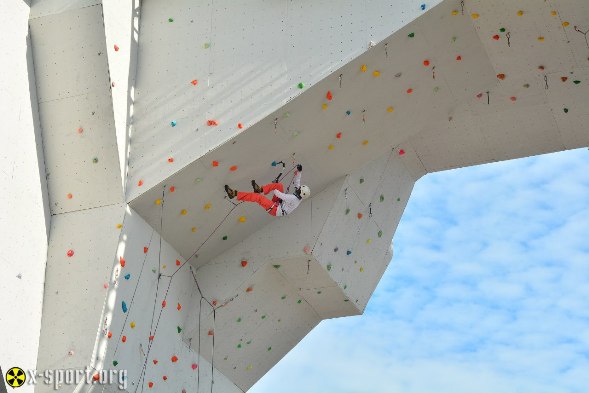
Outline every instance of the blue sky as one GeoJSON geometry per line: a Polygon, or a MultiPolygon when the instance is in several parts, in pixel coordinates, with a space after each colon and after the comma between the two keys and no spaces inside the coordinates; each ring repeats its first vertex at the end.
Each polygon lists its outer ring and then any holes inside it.
{"type": "Polygon", "coordinates": [[[589,150],[580,149],[571,151],[426,175],[417,183],[394,239],[394,257],[363,316],[324,321],[249,391],[255,393],[518,393],[588,392],[589,387],[589,150]]]}

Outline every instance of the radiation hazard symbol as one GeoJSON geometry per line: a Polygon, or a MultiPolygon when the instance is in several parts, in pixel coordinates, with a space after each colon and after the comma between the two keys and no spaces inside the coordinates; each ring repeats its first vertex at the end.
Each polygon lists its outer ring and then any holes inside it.
{"type": "Polygon", "coordinates": [[[7,371],[5,377],[7,383],[10,387],[15,388],[21,387],[25,383],[26,379],[26,375],[23,369],[17,367],[13,367],[7,371]]]}

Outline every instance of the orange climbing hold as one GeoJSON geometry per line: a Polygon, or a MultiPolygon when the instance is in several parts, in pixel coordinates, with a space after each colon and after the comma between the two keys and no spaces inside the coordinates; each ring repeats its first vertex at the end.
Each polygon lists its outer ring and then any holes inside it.
{"type": "Polygon", "coordinates": [[[328,91],[326,94],[326,99],[330,101],[333,99],[333,95],[332,95],[331,91],[328,91]]]}
{"type": "Polygon", "coordinates": [[[239,167],[234,165],[230,167],[230,171],[236,171],[238,168],[239,167]]]}
{"type": "Polygon", "coordinates": [[[191,83],[192,84],[195,86],[198,84],[198,80],[194,79],[196,80],[192,80],[191,83]]]}
{"type": "Polygon", "coordinates": [[[169,157],[167,161],[170,163],[173,163],[174,162],[174,158],[173,157],[169,157]]]}
{"type": "Polygon", "coordinates": [[[430,61],[426,59],[426,60],[423,61],[423,65],[427,67],[430,65],[430,61]]]}
{"type": "Polygon", "coordinates": [[[72,199],[73,198],[73,194],[69,193],[68,192],[67,197],[68,199],[72,199]]]}
{"type": "Polygon", "coordinates": [[[175,192],[176,189],[175,186],[171,186],[169,190],[170,190],[171,193],[175,192]]]}
{"type": "Polygon", "coordinates": [[[162,303],[162,308],[165,308],[167,304],[166,300],[163,300],[162,303]]]}
{"type": "Polygon", "coordinates": [[[175,355],[174,354],[171,358],[171,361],[174,363],[178,361],[178,357],[175,355]]]}
{"type": "Polygon", "coordinates": [[[214,120],[210,119],[212,120],[208,120],[207,123],[208,126],[216,126],[218,125],[218,121],[214,120]]]}
{"type": "Polygon", "coordinates": [[[126,262],[124,258],[121,255],[120,258],[120,263],[121,267],[125,267],[126,262]]]}
{"type": "Polygon", "coordinates": [[[208,336],[214,336],[214,332],[211,328],[208,332],[208,336]]]}
{"type": "Polygon", "coordinates": [[[110,340],[112,337],[112,333],[113,332],[109,331],[107,336],[110,340]]]}
{"type": "Polygon", "coordinates": [[[242,260],[241,262],[241,266],[244,267],[246,267],[248,263],[246,260],[242,260]]]}
{"type": "Polygon", "coordinates": [[[358,219],[362,219],[363,215],[362,213],[358,213],[357,216],[358,219]]]}
{"type": "Polygon", "coordinates": [[[506,75],[502,73],[498,74],[497,73],[497,78],[501,80],[504,80],[506,77],[506,75]]]}
{"type": "Polygon", "coordinates": [[[180,303],[177,303],[177,309],[179,312],[182,308],[182,307],[180,303]]]}
{"type": "Polygon", "coordinates": [[[252,292],[253,291],[253,287],[251,286],[247,288],[246,291],[248,293],[252,292]]]}
{"type": "Polygon", "coordinates": [[[122,336],[121,340],[124,344],[127,340],[127,337],[126,336],[122,336]]]}
{"type": "Polygon", "coordinates": [[[138,186],[142,186],[144,184],[143,180],[139,180],[137,184],[138,186]]]}
{"type": "Polygon", "coordinates": [[[243,127],[244,127],[242,123],[238,123],[237,125],[238,129],[243,129],[243,127]]]}
{"type": "Polygon", "coordinates": [[[217,161],[212,161],[212,165],[213,167],[217,167],[219,166],[219,162],[217,161]]]}

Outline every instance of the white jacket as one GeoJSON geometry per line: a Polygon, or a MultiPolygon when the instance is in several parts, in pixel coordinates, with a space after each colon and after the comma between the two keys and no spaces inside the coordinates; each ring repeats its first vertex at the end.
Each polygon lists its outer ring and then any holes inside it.
{"type": "MultiPolygon", "coordinates": [[[[274,195],[282,200],[282,203],[278,207],[276,214],[276,216],[281,216],[289,214],[297,208],[302,201],[293,194],[286,194],[281,192],[277,190],[274,190],[274,195]]],[[[300,188],[301,173],[296,170],[295,175],[293,180],[293,184],[295,188],[300,188]]]]}

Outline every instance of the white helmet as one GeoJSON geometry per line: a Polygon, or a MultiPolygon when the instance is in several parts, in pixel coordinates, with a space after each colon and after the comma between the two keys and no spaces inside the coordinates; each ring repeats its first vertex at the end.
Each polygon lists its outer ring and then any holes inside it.
{"type": "Polygon", "coordinates": [[[300,188],[300,195],[302,199],[306,199],[310,197],[310,194],[311,192],[309,187],[305,185],[302,185],[300,188]]]}

